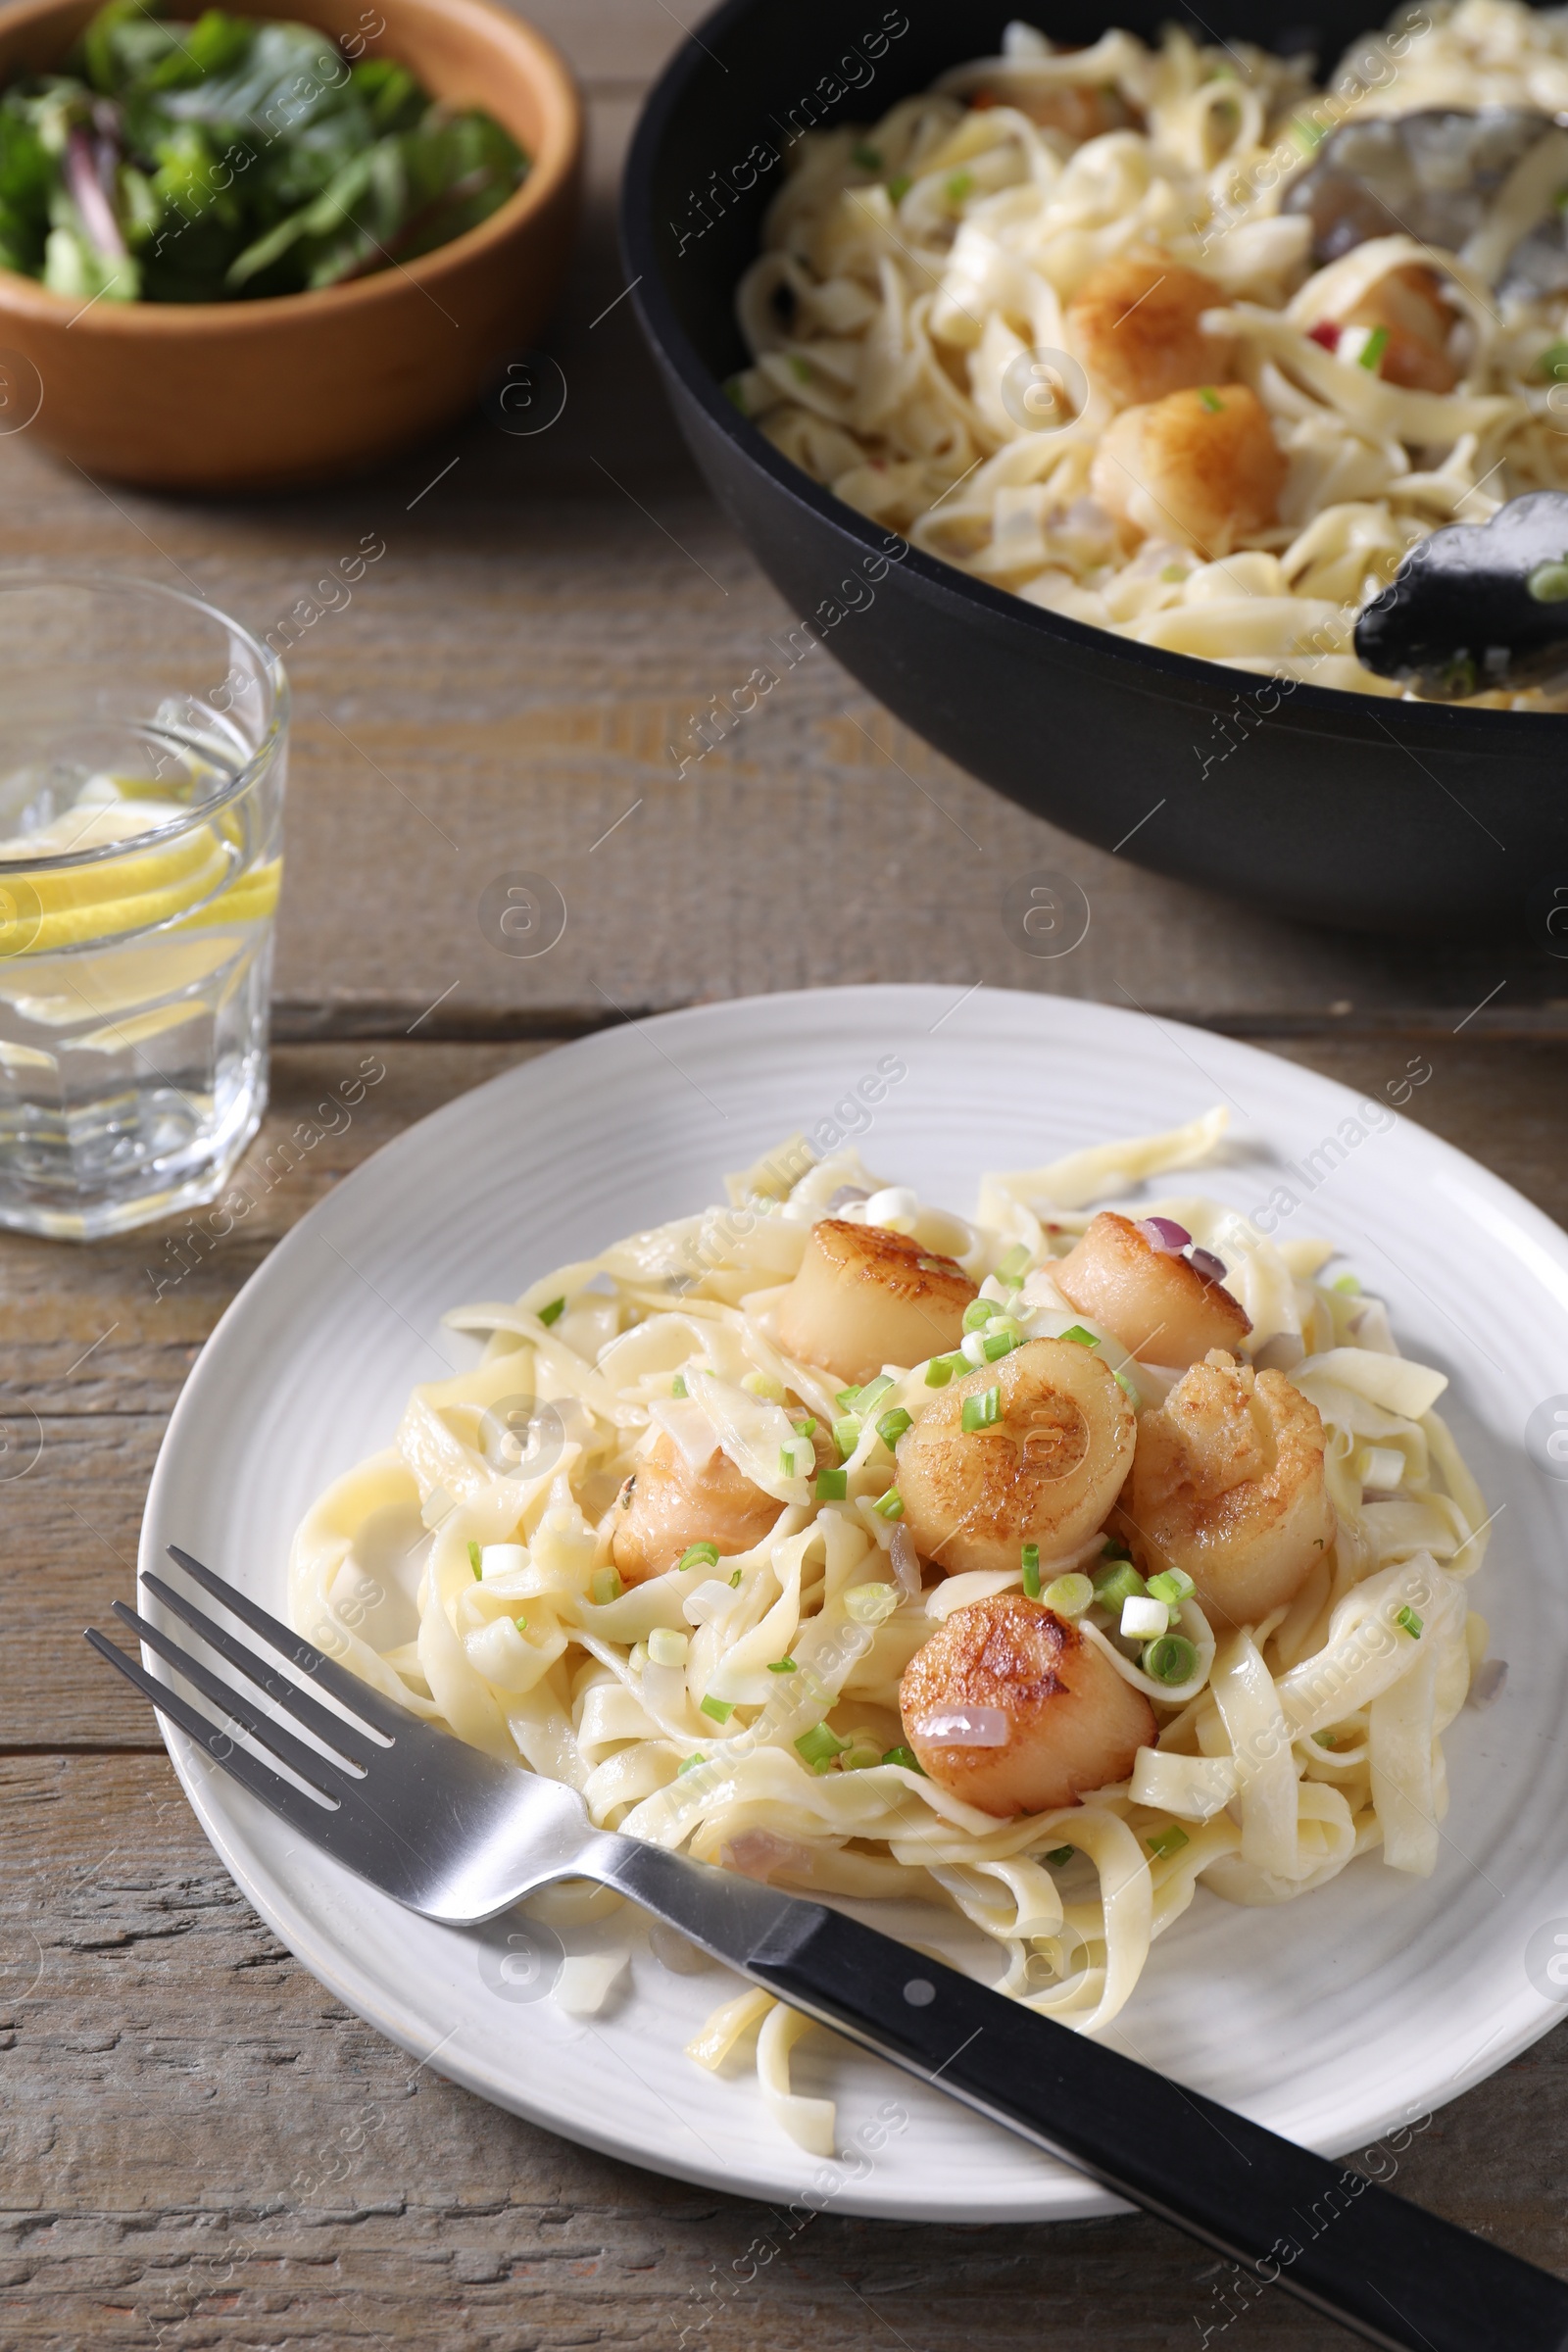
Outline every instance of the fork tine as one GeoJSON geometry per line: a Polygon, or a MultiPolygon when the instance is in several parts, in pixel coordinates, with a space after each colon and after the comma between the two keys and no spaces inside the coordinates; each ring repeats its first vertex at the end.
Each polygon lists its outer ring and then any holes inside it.
{"type": "Polygon", "coordinates": [[[305,1743],[256,1705],[245,1693],[218,1677],[176,1642],[127,1605],[116,1599],[111,1606],[119,1621],[161,1655],[210,1701],[227,1713],[320,1794],[337,1794],[332,1783],[355,1778],[338,1759],[305,1743]]]}
{"type": "Polygon", "coordinates": [[[183,1730],[209,1757],[304,1837],[318,1843],[327,1843],[327,1827],[337,1818],[250,1755],[182,1697],[124,1653],[95,1627],[84,1628],[84,1637],[95,1650],[128,1679],[154,1707],[183,1730]]]}
{"type": "Polygon", "coordinates": [[[368,1771],[370,1757],[361,1751],[355,1740],[366,1740],[366,1728],[321,1705],[247,1644],[222,1628],[185,1596],[154,1573],[143,1570],[140,1581],[148,1591],[191,1627],[211,1648],[351,1764],[368,1771]]]}
{"type": "Polygon", "coordinates": [[[392,1739],[411,1738],[426,1729],[415,1714],[379,1693],[178,1546],[171,1544],[168,1554],[215,1598],[231,1611],[280,1654],[314,1678],[360,1718],[392,1739]]]}

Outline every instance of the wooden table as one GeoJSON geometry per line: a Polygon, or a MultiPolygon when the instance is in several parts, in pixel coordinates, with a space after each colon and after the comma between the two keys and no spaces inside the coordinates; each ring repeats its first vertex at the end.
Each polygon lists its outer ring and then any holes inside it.
{"type": "MultiPolygon", "coordinates": [[[[791,618],[715,514],[683,458],[623,302],[611,217],[619,157],[643,88],[679,31],[663,0],[551,0],[533,10],[572,56],[593,102],[593,203],[578,274],[551,342],[570,387],[562,422],[535,440],[511,439],[482,418],[384,474],[330,493],[264,504],[181,505],[93,484],[20,435],[0,441],[0,536],[11,564],[69,560],[192,583],[265,631],[368,532],[388,551],[291,657],[297,703],[289,875],[280,926],[273,1100],[256,1162],[374,1045],[389,1077],[175,1288],[154,1288],[182,1224],[80,1251],[14,1239],[0,1246],[0,1410],[14,1444],[40,1433],[35,1466],[0,1484],[6,1607],[0,1710],[0,2347],[439,2346],[445,2352],[703,2343],[811,2352],[891,2341],[914,2348],[1179,2346],[1222,2328],[1226,2276],[1206,2255],[1152,2222],[921,2230],[824,2215],[792,2235],[761,2209],[603,2160],[477,2103],[342,2011],[256,1921],[198,1834],[142,1705],[88,1656],[79,1629],[130,1591],[141,1503],[166,1418],[202,1339],[268,1248],[316,1199],[405,1124],[513,1062],[620,1015],[721,996],[840,981],[913,978],[1055,988],[1212,1024],[1377,1093],[1418,1054],[1433,1067],[1409,1113],[1473,1152],[1559,1218],[1568,1215],[1568,970],[1532,942],[1454,938],[1419,949],[1285,928],[1085,848],[996,799],[909,736],[817,651],[733,741],[679,778],[667,747],[791,618]],[[1064,867],[1092,901],[1089,937],[1061,963],[1036,963],[1009,945],[996,906],[1001,884],[1021,867],[1064,867]],[[519,865],[551,874],[570,907],[565,937],[534,963],[495,954],[474,917],[486,881],[519,865]],[[748,2284],[745,2248],[763,2233],[779,2252],[748,2284]]],[[[1557,2167],[1568,2144],[1568,2033],[1561,2031],[1440,2114],[1399,2157],[1398,2187],[1541,2262],[1568,2270],[1557,2167]]],[[[1331,2346],[1348,2339],[1271,2291],[1233,2324],[1250,2345],[1331,2346]]]]}

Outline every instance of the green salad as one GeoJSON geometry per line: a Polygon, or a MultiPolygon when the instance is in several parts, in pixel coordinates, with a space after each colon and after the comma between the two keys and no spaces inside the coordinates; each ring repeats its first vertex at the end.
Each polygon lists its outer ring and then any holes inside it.
{"type": "Polygon", "coordinates": [[[282,295],[325,287],[407,262],[456,238],[491,215],[522,181],[528,158],[488,114],[443,107],[399,64],[366,56],[363,34],[339,44],[305,24],[231,17],[214,8],[192,23],[158,19],[141,0],[108,0],[58,73],[16,80],[0,97],[0,264],[72,298],[193,303],[282,295]]]}

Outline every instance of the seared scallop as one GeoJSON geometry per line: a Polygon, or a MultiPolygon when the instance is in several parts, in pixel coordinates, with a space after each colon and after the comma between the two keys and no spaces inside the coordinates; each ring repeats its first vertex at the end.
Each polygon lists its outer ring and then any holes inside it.
{"type": "Polygon", "coordinates": [[[1325,1435],[1318,1408],[1280,1372],[1254,1372],[1218,1348],[1187,1372],[1159,1408],[1142,1415],[1125,1515],[1137,1555],[1147,1574],[1177,1567],[1193,1578],[1200,1606],[1229,1624],[1251,1624],[1293,1599],[1337,1532],[1324,1475],[1325,1435]]]}
{"type": "Polygon", "coordinates": [[[1066,306],[1066,339],[1093,382],[1119,407],[1154,402],[1177,390],[1210,382],[1226,373],[1229,345],[1203,333],[1199,322],[1202,314],[1223,305],[1223,290],[1200,273],[1156,252],[1135,251],[1114,257],[1092,271],[1066,306]]]}
{"type": "Polygon", "coordinates": [[[819,1367],[845,1382],[863,1386],[887,1364],[906,1369],[957,1347],[962,1335],[962,1313],[978,1292],[954,1259],[930,1251],[910,1238],[884,1229],[829,1218],[813,1224],[801,1268],[777,1306],[776,1331],[782,1349],[798,1361],[819,1367]]]}
{"type": "Polygon", "coordinates": [[[617,1501],[611,1556],[625,1585],[634,1585],[675,1566],[692,1544],[710,1540],[724,1557],[749,1550],[768,1534],[785,1506],[750,1482],[720,1449],[700,1469],[695,1469],[664,1434],[626,1480],[617,1501]]]}
{"type": "Polygon", "coordinates": [[[977,1569],[1018,1569],[1024,1543],[1036,1543],[1044,1559],[1062,1556],[1102,1526],[1132,1464],[1136,1438],[1134,1410],[1112,1373],[1093,1350],[1068,1341],[1030,1341],[998,1362],[966,1375],[941,1394],[897,1444],[898,1484],[906,1522],[918,1552],[949,1573],[977,1569]],[[963,1405],[998,1391],[995,1417],[974,1430],[963,1428],[963,1405]]]}
{"type": "Polygon", "coordinates": [[[1146,1696],[1131,1687],[1076,1625],[1019,1593],[1008,1592],[956,1611],[912,1659],[901,1683],[900,1705],[906,1735],[927,1776],[963,1801],[998,1817],[1052,1810],[1130,1777],[1138,1749],[1155,1740],[1155,1720],[1146,1696]]]}
{"type": "Polygon", "coordinates": [[[1050,1268],[1054,1284],[1071,1305],[1112,1333],[1133,1356],[1153,1364],[1179,1367],[1193,1364],[1214,1348],[1235,1348],[1252,1329],[1249,1317],[1232,1295],[1184,1256],[1157,1249],[1133,1221],[1108,1210],[1096,1215],[1070,1253],[1050,1268]]]}
{"type": "Polygon", "coordinates": [[[1134,535],[1186,541],[1210,561],[1231,553],[1241,540],[1273,521],[1288,464],[1275,438],[1267,410],[1250,388],[1234,383],[1179,390],[1150,404],[1129,408],[1113,418],[1100,442],[1091,470],[1091,488],[1102,507],[1134,535]]]}

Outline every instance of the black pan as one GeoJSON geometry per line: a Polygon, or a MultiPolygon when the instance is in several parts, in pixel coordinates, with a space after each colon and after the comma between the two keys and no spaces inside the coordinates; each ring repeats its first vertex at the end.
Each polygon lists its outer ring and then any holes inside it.
{"type": "MultiPolygon", "coordinates": [[[[729,0],[679,51],[644,109],[624,182],[621,237],[634,300],[690,447],[716,499],[773,583],[851,673],[921,736],[974,775],[1076,835],[1169,874],[1236,893],[1284,913],[1361,930],[1412,933],[1523,924],[1544,874],[1568,875],[1568,717],[1404,703],[1273,681],[1135,643],[1031,607],[914,551],[887,563],[888,536],[785,461],[725,398],[720,383],[748,360],[733,316],[733,288],[758,249],[762,212],[782,173],[747,162],[757,144],[776,154],[795,125],[872,120],[962,59],[998,51],[1005,22],[1021,13],[1058,42],[1088,44],[1112,23],[1152,39],[1176,13],[1171,0],[729,0]]],[[[1330,0],[1303,25],[1299,0],[1213,0],[1199,34],[1315,50],[1326,73],[1377,16],[1376,0],[1330,0]]]]}

